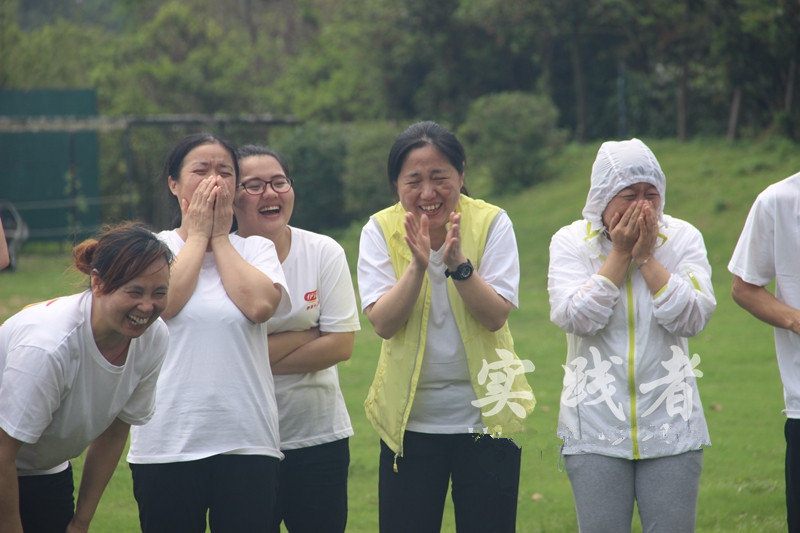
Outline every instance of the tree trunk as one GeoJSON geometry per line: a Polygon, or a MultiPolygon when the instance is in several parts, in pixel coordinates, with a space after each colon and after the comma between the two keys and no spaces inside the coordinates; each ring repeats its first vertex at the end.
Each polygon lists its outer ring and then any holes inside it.
{"type": "Polygon", "coordinates": [[[575,133],[577,142],[584,142],[586,133],[586,106],[585,85],[584,85],[582,64],[580,56],[580,50],[577,35],[573,34],[571,38],[570,48],[575,96],[576,129],[575,133]]]}
{"type": "Polygon", "coordinates": [[[687,137],[688,95],[688,68],[685,53],[682,53],[677,95],[677,137],[679,141],[685,141],[687,137]]]}
{"type": "Polygon", "coordinates": [[[794,56],[790,58],[788,73],[784,105],[784,111],[791,114],[792,107],[792,103],[795,81],[797,67],[797,63],[794,56]]]}
{"type": "Polygon", "coordinates": [[[731,104],[726,137],[728,141],[734,141],[737,136],[738,123],[741,105],[742,95],[742,89],[740,85],[737,85],[734,90],[731,104]]]}

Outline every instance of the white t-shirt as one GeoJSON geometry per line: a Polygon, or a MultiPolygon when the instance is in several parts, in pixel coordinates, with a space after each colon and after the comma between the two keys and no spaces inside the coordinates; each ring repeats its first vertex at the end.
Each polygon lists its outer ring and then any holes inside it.
{"type": "MultiPolygon", "coordinates": [[[[800,172],[768,187],[758,196],[750,211],[728,267],[730,272],[752,285],[765,286],[775,279],[775,295],[778,300],[796,309],[800,309],[800,172]]],[[[789,418],[800,418],[800,336],[787,329],[775,328],[774,332],[777,357],[784,389],[785,413],[789,418]]]]}
{"type": "Polygon", "coordinates": [[[76,457],[117,418],[132,425],[145,424],[153,414],[157,376],[167,351],[169,339],[166,326],[161,319],[157,320],[139,337],[131,340],[125,365],[117,366],[110,364],[96,347],[91,326],[92,292],[86,292],[37,304],[23,310],[6,321],[0,328],[0,425],[11,437],[24,442],[15,460],[20,476],[58,472],[66,468],[68,460],[76,457]]]}
{"type": "MultiPolygon", "coordinates": [[[[481,413],[471,402],[477,399],[471,383],[464,346],[449,302],[442,248],[431,251],[427,272],[431,285],[432,293],[423,363],[407,427],[411,431],[440,434],[465,433],[471,428],[481,427],[481,413]]],[[[498,293],[518,308],[519,265],[516,241],[511,221],[504,211],[500,211],[491,224],[478,274],[498,293]]],[[[384,235],[378,223],[372,217],[362,230],[359,252],[358,280],[362,311],[389,291],[398,281],[392,265],[384,235]]]]}
{"type": "MultiPolygon", "coordinates": [[[[360,330],[360,326],[352,281],[344,251],[341,246],[330,237],[291,227],[291,248],[282,265],[292,299],[292,309],[287,312],[276,313],[267,323],[268,334],[290,331],[302,331],[318,326],[321,332],[338,333],[360,330]]],[[[275,391],[280,419],[281,450],[289,450],[327,443],[354,435],[339,383],[337,368],[333,366],[323,370],[300,374],[274,375],[275,391]]]]}
{"type": "MultiPolygon", "coordinates": [[[[266,339],[266,325],[251,322],[227,295],[218,272],[213,252],[206,252],[194,293],[180,312],[167,321],[170,335],[170,348],[159,379],[155,413],[149,424],[132,429],[128,461],[132,463],[164,463],[196,460],[220,454],[265,455],[283,458],[279,448],[278,418],[266,339]]],[[[240,255],[282,287],[282,305],[290,305],[284,277],[272,242],[261,237],[242,238],[231,234],[231,242],[240,255]]],[[[185,242],[173,229],[157,234],[177,256],[185,242]]]]}

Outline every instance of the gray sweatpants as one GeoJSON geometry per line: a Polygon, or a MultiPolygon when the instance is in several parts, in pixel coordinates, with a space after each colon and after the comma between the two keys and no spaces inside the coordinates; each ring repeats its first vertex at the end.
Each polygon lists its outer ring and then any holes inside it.
{"type": "Polygon", "coordinates": [[[580,533],[622,533],[631,531],[634,503],[637,503],[644,533],[694,533],[702,460],[702,449],[677,455],[652,459],[630,460],[594,454],[564,455],[565,465],[573,491],[580,533]]]}

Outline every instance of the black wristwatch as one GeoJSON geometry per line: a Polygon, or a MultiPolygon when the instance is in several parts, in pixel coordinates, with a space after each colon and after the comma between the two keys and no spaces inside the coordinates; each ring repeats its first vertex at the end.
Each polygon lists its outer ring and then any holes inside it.
{"type": "Polygon", "coordinates": [[[460,264],[454,271],[450,271],[449,269],[445,268],[445,276],[450,277],[454,280],[466,280],[470,278],[473,273],[474,268],[469,259],[464,263],[460,264]]]}

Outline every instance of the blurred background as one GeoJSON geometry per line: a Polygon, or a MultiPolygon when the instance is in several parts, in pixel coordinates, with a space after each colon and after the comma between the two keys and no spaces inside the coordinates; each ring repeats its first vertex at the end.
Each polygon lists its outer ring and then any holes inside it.
{"type": "Polygon", "coordinates": [[[30,229],[28,239],[74,242],[95,231],[100,223],[135,217],[159,229],[170,227],[175,207],[160,171],[166,151],[184,134],[207,129],[238,143],[266,143],[286,153],[304,209],[297,210],[292,224],[325,233],[350,225],[392,201],[385,178],[385,162],[392,139],[410,123],[422,119],[437,121],[456,132],[467,146],[470,192],[476,196],[513,193],[555,176],[551,161],[566,145],[634,136],[683,140],[711,137],[746,140],[777,136],[800,141],[797,62],[800,49],[800,0],[414,0],[0,0],[0,199],[13,204],[30,229]]]}

